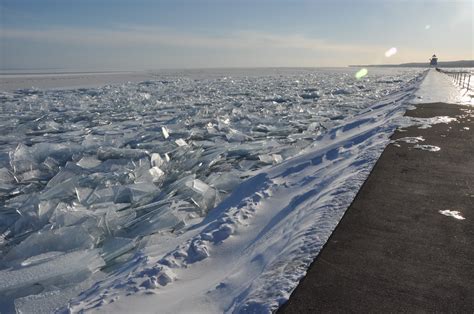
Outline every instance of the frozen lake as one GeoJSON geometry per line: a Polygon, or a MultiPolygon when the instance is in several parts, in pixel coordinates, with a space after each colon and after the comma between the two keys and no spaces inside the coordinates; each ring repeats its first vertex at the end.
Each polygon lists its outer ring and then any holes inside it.
{"type": "Polygon", "coordinates": [[[43,89],[60,89],[83,88],[94,87],[109,84],[121,84],[129,82],[138,82],[154,78],[147,72],[93,72],[63,71],[0,71],[0,91],[12,91],[20,89],[30,89],[34,88],[43,89]]]}
{"type": "MultiPolygon", "coordinates": [[[[237,236],[237,222],[221,223],[236,208],[248,208],[248,213],[238,212],[239,218],[262,229],[288,222],[271,215],[271,211],[311,186],[314,197],[323,190],[319,185],[331,178],[331,184],[343,197],[335,215],[326,216],[327,206],[316,213],[321,227],[321,247],[365,177],[396,125],[388,118],[403,113],[403,105],[410,96],[424,73],[419,69],[370,68],[367,76],[356,80],[354,68],[282,69],[236,69],[129,72],[123,73],[1,74],[0,101],[0,309],[28,311],[35,308],[47,311],[66,306],[71,298],[74,309],[102,306],[111,300],[99,293],[115,290],[117,297],[170,286],[178,294],[209,289],[201,287],[227,278],[225,270],[196,287],[172,284],[180,272],[167,270],[187,268],[191,264],[203,266],[212,249],[202,243],[208,241],[225,252],[225,240],[232,235],[246,245],[256,241],[237,236]],[[273,183],[275,189],[293,187],[287,198],[271,198],[262,206],[268,214],[253,217],[251,205],[226,206],[233,199],[258,193],[255,202],[266,196],[273,183]],[[97,295],[76,297],[99,280],[105,280],[96,289],[97,295]],[[145,278],[140,283],[126,284],[119,279],[135,272],[136,278],[145,278]],[[303,175],[294,169],[304,169],[310,155],[313,169],[303,175]],[[353,185],[345,185],[355,173],[358,177],[353,185]]],[[[317,253],[317,249],[303,253],[287,252],[282,255],[277,250],[266,247],[264,256],[278,256],[280,265],[287,265],[296,257],[305,260],[317,253]]],[[[245,310],[248,299],[233,295],[225,304],[202,308],[210,311],[245,310]]],[[[259,269],[248,270],[262,284],[247,291],[258,291],[269,283],[270,262],[259,269]]],[[[318,199],[304,208],[305,214],[323,204],[334,204],[334,199],[318,199]]],[[[299,219],[285,229],[319,232],[315,225],[306,229],[299,219]]],[[[245,291],[248,273],[233,283],[245,291]]],[[[291,283],[297,281],[304,269],[297,269],[291,276],[291,283]]],[[[303,202],[293,201],[288,208],[297,210],[303,202]]],[[[198,269],[181,277],[192,278],[198,269]]],[[[222,258],[215,268],[230,261],[222,258]]],[[[281,291],[264,298],[273,299],[281,291]]],[[[287,246],[296,247],[289,239],[287,246]]]]}

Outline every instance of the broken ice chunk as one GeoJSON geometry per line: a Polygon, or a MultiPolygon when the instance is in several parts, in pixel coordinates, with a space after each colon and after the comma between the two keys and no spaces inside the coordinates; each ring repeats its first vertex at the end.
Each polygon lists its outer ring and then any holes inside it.
{"type": "Polygon", "coordinates": [[[41,200],[38,206],[38,217],[43,220],[46,220],[50,217],[57,205],[57,201],[47,200],[43,200],[42,202],[41,200]]]}
{"type": "Polygon", "coordinates": [[[309,124],[307,128],[308,133],[309,132],[313,132],[317,129],[319,128],[320,124],[317,122],[313,122],[309,124]]]}
{"type": "Polygon", "coordinates": [[[85,249],[92,248],[95,242],[95,240],[86,229],[81,226],[71,226],[69,227],[64,227],[59,229],[42,231],[31,234],[30,236],[14,247],[5,255],[5,259],[10,261],[28,258],[32,256],[41,254],[52,251],[58,251],[65,252],[77,249],[85,249]]]}
{"type": "Polygon", "coordinates": [[[20,265],[23,266],[28,266],[36,264],[45,262],[53,259],[65,253],[62,252],[52,251],[30,257],[23,261],[20,265]]]}
{"type": "Polygon", "coordinates": [[[214,135],[214,134],[218,134],[218,131],[210,121],[206,126],[206,129],[208,133],[214,135]]]}
{"type": "Polygon", "coordinates": [[[320,93],[316,91],[312,91],[314,92],[309,92],[300,94],[300,97],[304,99],[315,99],[320,98],[320,93]]]}
{"type": "Polygon", "coordinates": [[[128,187],[117,185],[118,186],[114,186],[114,194],[115,194],[113,202],[116,203],[132,203],[133,199],[133,195],[131,191],[128,187]]]}
{"type": "Polygon", "coordinates": [[[158,167],[162,166],[164,163],[164,161],[159,153],[152,153],[151,156],[150,161],[151,159],[151,165],[155,167],[155,166],[158,167]]]}
{"type": "Polygon", "coordinates": [[[85,250],[81,251],[76,251],[57,256],[53,259],[49,259],[45,262],[19,268],[12,270],[0,270],[0,294],[8,293],[15,295],[15,291],[37,284],[48,286],[54,286],[55,284],[67,282],[70,283],[84,278],[81,274],[94,272],[105,264],[103,260],[99,255],[97,250],[85,250]]]}
{"type": "Polygon", "coordinates": [[[178,146],[183,147],[181,146],[185,146],[187,145],[186,141],[181,138],[179,140],[178,138],[175,142],[178,146]]]}
{"type": "Polygon", "coordinates": [[[47,168],[53,170],[51,169],[56,169],[58,168],[60,163],[55,159],[51,157],[47,157],[43,163],[47,168]]]}
{"type": "MultiPolygon", "coordinates": [[[[60,202],[56,207],[50,218],[50,220],[54,225],[58,229],[54,229],[59,232],[59,230],[64,229],[59,227],[72,226],[76,224],[83,223],[90,219],[94,220],[98,217],[94,217],[93,213],[88,210],[84,207],[79,205],[72,207],[72,206],[62,202],[60,202]]],[[[41,234],[47,231],[40,231],[41,234]]],[[[46,236],[46,240],[48,239],[46,236]]],[[[43,240],[43,238],[40,239],[43,240]]]]}
{"type": "Polygon", "coordinates": [[[148,156],[148,152],[144,150],[136,149],[127,149],[121,148],[121,149],[109,147],[107,148],[100,148],[97,152],[98,159],[103,161],[109,159],[123,159],[121,158],[130,159],[139,159],[148,156]]]}
{"type": "Polygon", "coordinates": [[[281,163],[283,160],[282,156],[278,154],[272,154],[272,156],[274,163],[281,163]]]}
{"type": "Polygon", "coordinates": [[[6,168],[0,168],[0,183],[15,183],[15,178],[11,172],[6,168]]]}
{"type": "Polygon", "coordinates": [[[94,168],[101,164],[101,161],[99,160],[94,156],[83,156],[77,163],[77,165],[83,168],[88,169],[94,168]]]}
{"type": "Polygon", "coordinates": [[[77,178],[76,179],[77,174],[75,169],[69,170],[71,169],[62,169],[47,183],[47,188],[52,188],[54,187],[63,185],[66,181],[73,181],[75,182],[77,178]]]}
{"type": "Polygon", "coordinates": [[[50,313],[54,313],[56,308],[64,305],[64,301],[59,290],[52,291],[44,292],[37,294],[33,294],[23,297],[19,298],[14,301],[16,313],[29,313],[33,314],[50,313]],[[57,299],[60,299],[59,303],[57,299]]]}
{"type": "Polygon", "coordinates": [[[132,194],[133,200],[133,202],[139,202],[148,197],[155,195],[155,194],[160,192],[159,188],[153,184],[151,183],[138,183],[128,186],[132,194]]]}
{"type": "Polygon", "coordinates": [[[40,170],[34,169],[30,171],[27,171],[19,175],[18,176],[19,181],[23,182],[36,181],[47,179],[48,177],[44,175],[43,174],[40,170]]]}
{"type": "Polygon", "coordinates": [[[129,251],[134,248],[137,242],[135,239],[124,238],[120,237],[115,237],[107,239],[103,244],[102,249],[102,256],[106,262],[107,262],[129,251]]]}
{"type": "Polygon", "coordinates": [[[93,191],[93,189],[85,187],[76,187],[75,190],[77,198],[80,203],[85,203],[93,191]]]}
{"type": "Polygon", "coordinates": [[[40,195],[40,199],[44,200],[56,198],[61,199],[67,199],[75,194],[75,187],[77,183],[78,178],[69,178],[61,184],[56,185],[50,188],[45,189],[40,195]]]}
{"type": "Polygon", "coordinates": [[[258,156],[260,161],[267,164],[276,164],[282,162],[283,160],[282,156],[278,154],[267,154],[263,155],[260,155],[258,156]]]}
{"type": "MultiPolygon", "coordinates": [[[[64,144],[39,143],[29,147],[20,143],[13,152],[9,153],[10,160],[10,164],[15,173],[20,173],[33,170],[38,168],[40,163],[44,162],[49,157],[55,160],[55,163],[59,164],[63,164],[67,161],[70,160],[73,154],[79,151],[79,146],[71,144],[66,145],[64,144]]],[[[51,161],[47,161],[49,164],[51,161]]]]}
{"type": "Polygon", "coordinates": [[[256,168],[257,164],[258,163],[254,160],[244,160],[246,159],[239,161],[239,167],[240,169],[245,171],[256,168]]]}
{"type": "MultiPolygon", "coordinates": [[[[82,191],[82,189],[79,189],[79,192],[78,199],[80,196],[87,200],[88,205],[93,204],[108,202],[113,202],[115,198],[115,191],[114,187],[107,187],[105,188],[101,188],[103,189],[98,188],[88,195],[86,195],[87,191],[87,190],[82,191]]],[[[78,190],[76,187],[76,194],[78,190]]]]}
{"type": "Polygon", "coordinates": [[[135,163],[135,167],[136,167],[133,172],[134,182],[137,183],[144,183],[149,182],[149,183],[153,182],[153,178],[149,170],[150,170],[151,166],[150,162],[148,159],[142,158],[144,159],[140,159],[138,163],[135,163]]]}
{"type": "Polygon", "coordinates": [[[122,211],[110,210],[110,207],[99,209],[100,210],[105,211],[105,220],[107,233],[114,235],[116,231],[117,231],[123,228],[123,226],[136,218],[136,212],[122,211]]]}
{"type": "Polygon", "coordinates": [[[158,182],[164,175],[165,174],[159,167],[155,166],[151,168],[150,167],[149,172],[152,177],[153,182],[158,182]]]}
{"type": "Polygon", "coordinates": [[[191,199],[197,206],[204,210],[208,210],[215,207],[216,203],[218,199],[217,191],[202,181],[198,179],[194,179],[194,180],[186,182],[186,186],[187,186],[197,193],[197,195],[193,196],[191,199]]]}
{"type": "Polygon", "coordinates": [[[198,179],[193,179],[195,180],[189,181],[185,184],[195,191],[202,194],[206,193],[211,187],[202,181],[198,179]]]}
{"type": "Polygon", "coordinates": [[[239,184],[240,184],[241,180],[237,172],[232,172],[230,173],[216,173],[210,176],[208,180],[209,180],[209,183],[217,189],[221,191],[230,192],[239,184]]]}
{"type": "Polygon", "coordinates": [[[273,158],[269,155],[258,155],[260,161],[264,163],[271,164],[273,162],[273,158]]]}
{"type": "Polygon", "coordinates": [[[151,212],[152,214],[142,216],[128,222],[123,226],[126,228],[130,228],[129,231],[128,236],[134,236],[147,235],[158,232],[165,229],[173,229],[182,223],[182,219],[178,217],[173,213],[167,210],[170,206],[164,205],[151,212]]]}
{"type": "Polygon", "coordinates": [[[227,134],[226,135],[227,140],[230,142],[242,142],[248,139],[248,138],[246,135],[239,131],[238,130],[230,129],[229,133],[227,134]]]}
{"type": "Polygon", "coordinates": [[[31,152],[29,147],[21,143],[17,145],[14,151],[9,153],[10,157],[10,164],[12,168],[15,173],[19,173],[31,170],[37,167],[37,164],[31,152]]]}
{"type": "Polygon", "coordinates": [[[169,138],[169,133],[168,129],[164,126],[161,128],[162,132],[164,138],[167,139],[169,138]]]}
{"type": "Polygon", "coordinates": [[[348,95],[352,93],[351,91],[347,89],[342,89],[342,88],[340,89],[336,89],[332,91],[332,94],[335,95],[348,95]]]}

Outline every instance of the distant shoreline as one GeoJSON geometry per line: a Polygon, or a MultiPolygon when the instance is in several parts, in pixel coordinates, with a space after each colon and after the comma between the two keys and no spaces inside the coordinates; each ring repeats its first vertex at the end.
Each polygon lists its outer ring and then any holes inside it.
{"type": "MultiPolygon", "coordinates": [[[[430,67],[429,62],[413,62],[413,63],[391,64],[387,64],[365,65],[349,65],[349,67],[419,67],[426,68],[430,67]]],[[[460,60],[458,61],[450,61],[438,62],[438,63],[437,67],[452,68],[461,68],[474,67],[474,60],[460,60]]]]}

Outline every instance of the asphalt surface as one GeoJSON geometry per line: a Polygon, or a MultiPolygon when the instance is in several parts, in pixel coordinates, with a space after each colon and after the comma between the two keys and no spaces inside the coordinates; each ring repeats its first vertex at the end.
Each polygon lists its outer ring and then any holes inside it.
{"type": "Polygon", "coordinates": [[[447,124],[438,124],[426,129],[411,127],[395,133],[391,139],[421,136],[426,140],[417,144],[434,145],[442,148],[437,152],[415,149],[413,144],[398,142],[388,145],[373,170],[327,243],[287,302],[277,312],[284,313],[350,312],[354,313],[423,312],[474,313],[474,108],[440,103],[418,105],[416,110],[408,111],[406,115],[424,118],[439,116],[457,117],[458,121],[447,124]],[[440,214],[445,210],[459,211],[464,220],[440,214]]]}

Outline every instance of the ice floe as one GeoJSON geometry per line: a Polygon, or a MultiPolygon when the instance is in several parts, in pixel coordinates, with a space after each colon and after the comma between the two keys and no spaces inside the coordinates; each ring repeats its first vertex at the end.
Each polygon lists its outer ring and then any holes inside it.
{"type": "MultiPolygon", "coordinates": [[[[341,122],[337,127],[331,128],[299,154],[270,168],[257,171],[253,176],[237,186],[230,195],[208,214],[202,222],[184,229],[177,244],[153,256],[138,254],[118,271],[117,275],[100,283],[91,289],[104,293],[86,293],[71,301],[69,309],[74,311],[91,309],[103,305],[113,312],[117,301],[125,297],[130,308],[139,305],[147,309],[159,306],[162,311],[232,312],[271,312],[284,302],[305,272],[308,265],[324,244],[387,143],[392,132],[397,127],[413,89],[407,86],[403,91],[392,95],[388,100],[380,102],[341,122]],[[154,293],[152,298],[146,298],[148,292],[154,293]]],[[[198,193],[206,193],[208,187],[199,181],[192,181],[187,185],[198,193]]]]}
{"type": "Polygon", "coordinates": [[[1,93],[0,202],[0,289],[5,292],[0,299],[0,308],[27,312],[31,308],[48,312],[57,307],[79,310],[108,306],[129,295],[130,303],[150,291],[157,294],[143,302],[159,303],[169,311],[203,309],[216,311],[273,310],[286,299],[337,223],[388,141],[421,77],[419,70],[374,70],[371,76],[355,81],[349,69],[266,73],[242,73],[231,79],[218,74],[199,76],[173,75],[145,82],[70,90],[23,90],[1,93]],[[159,294],[167,288],[167,296],[159,294]]]}

